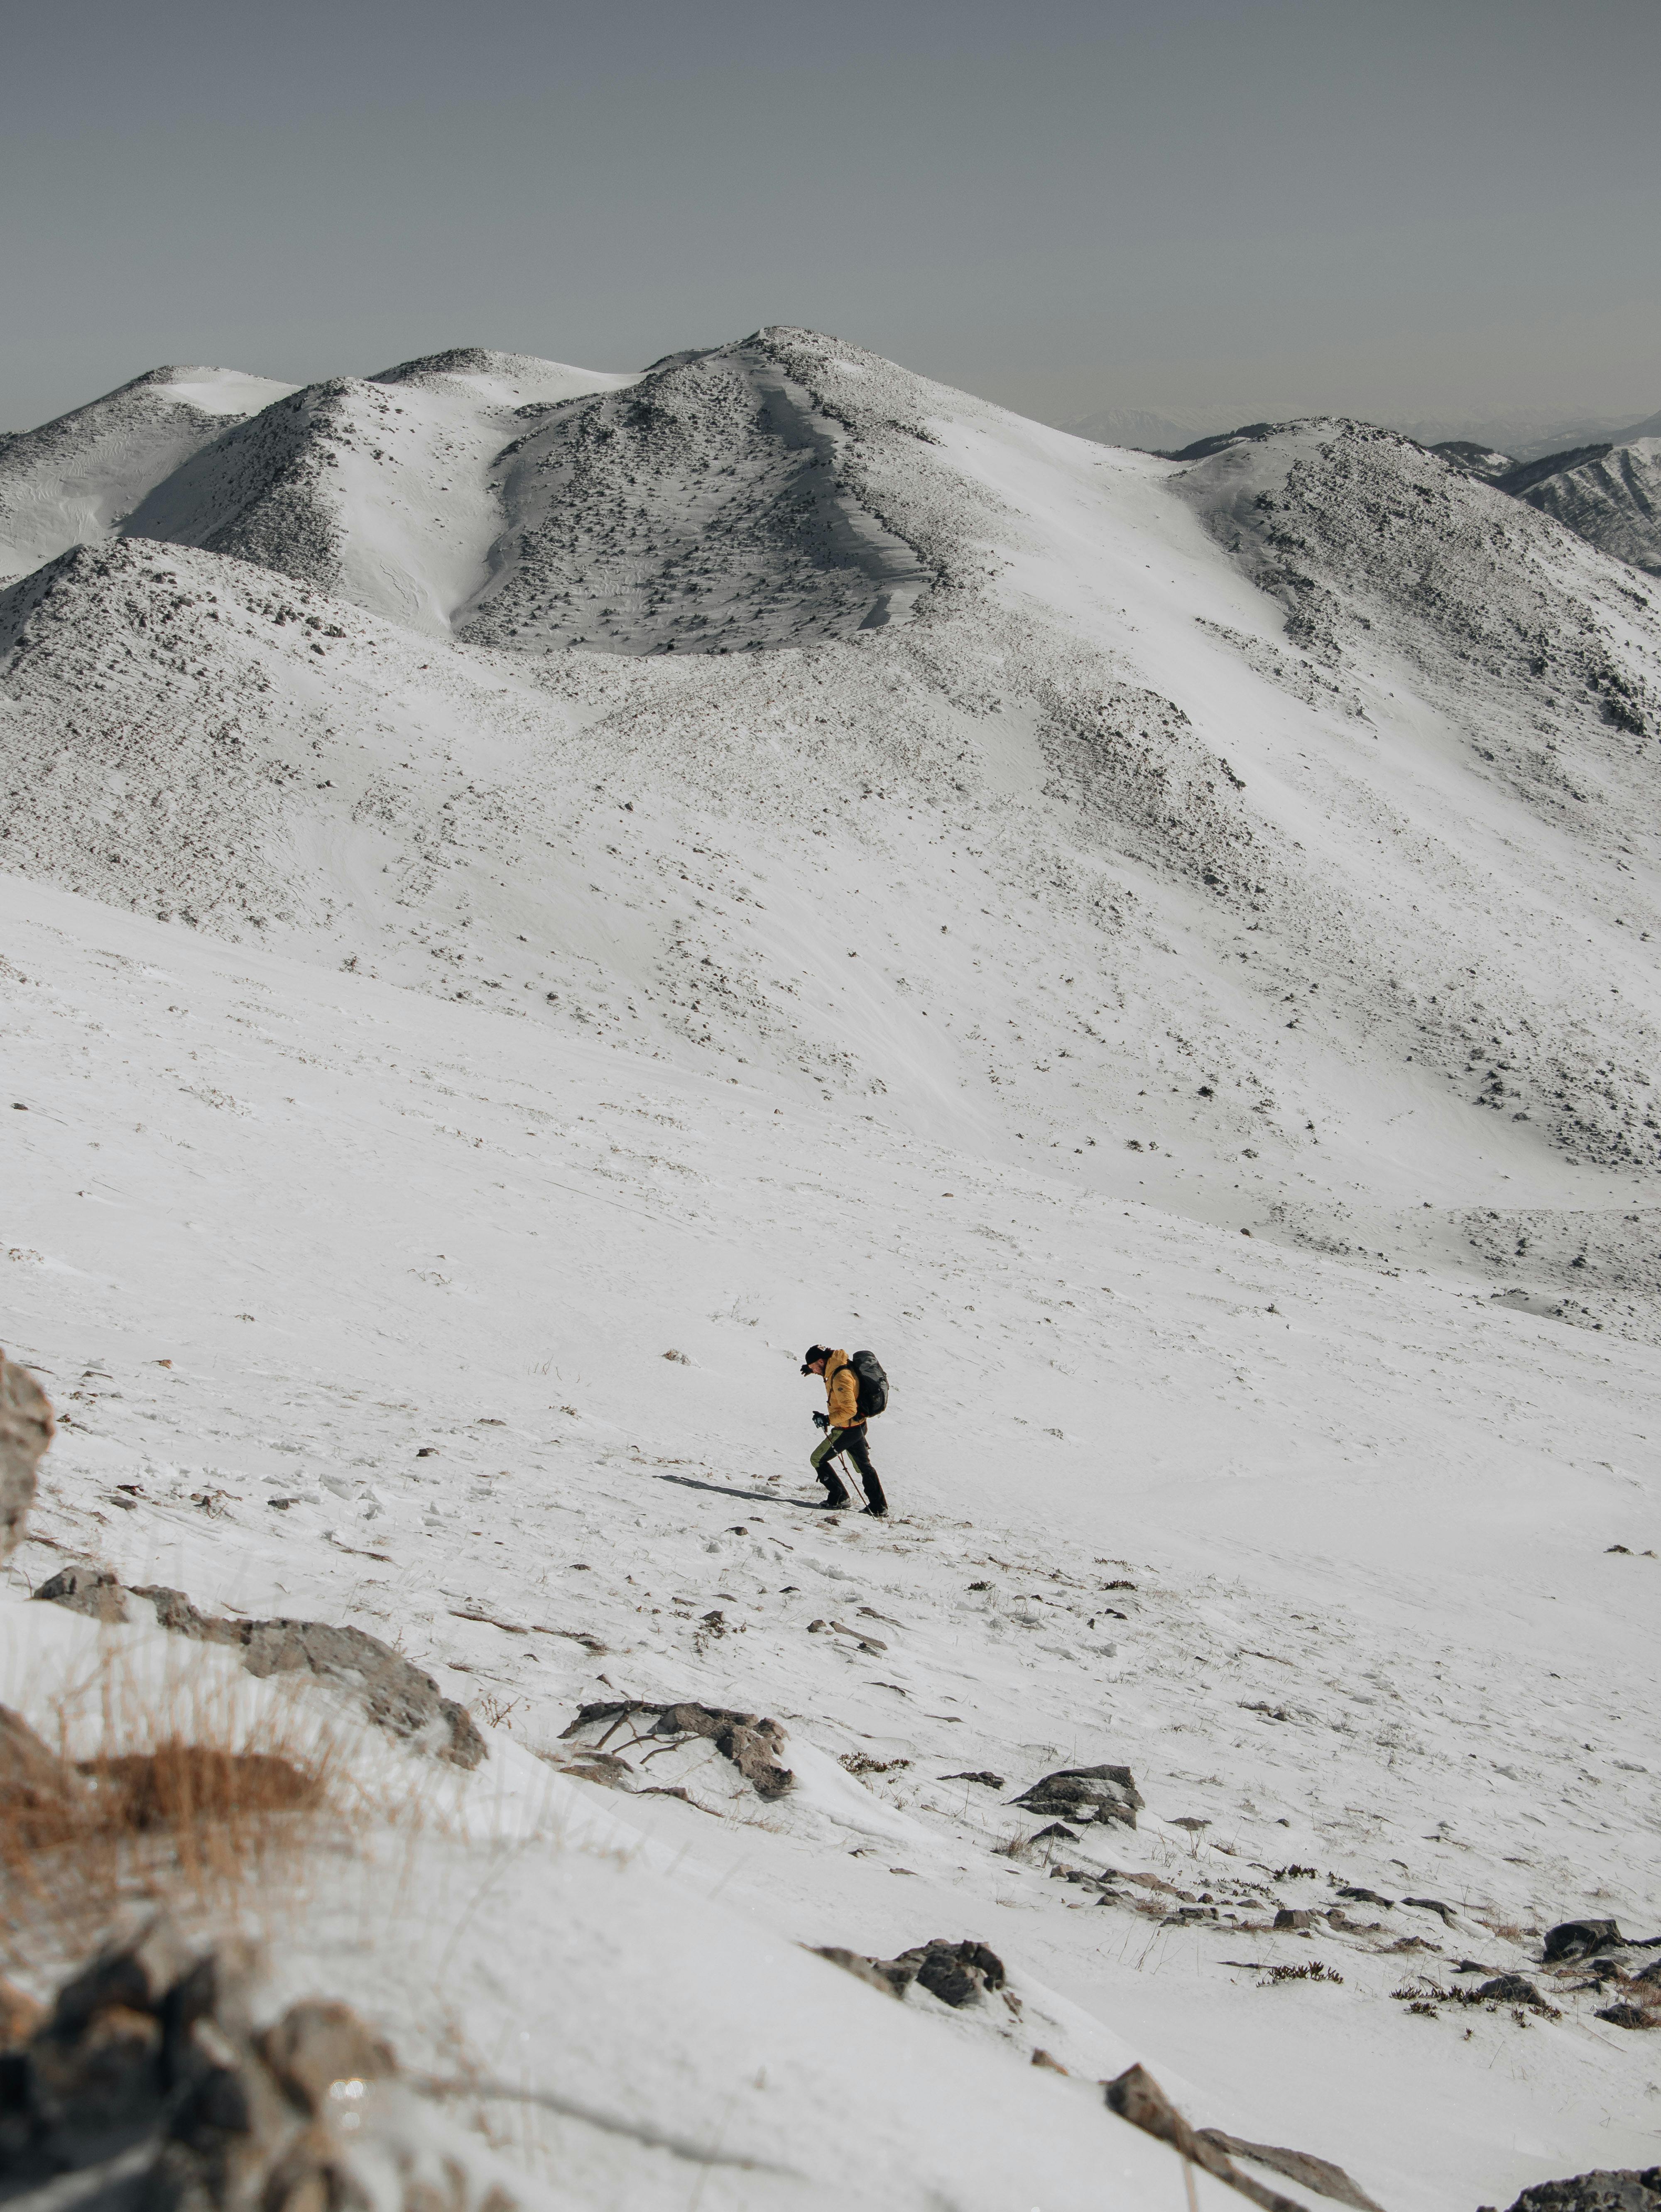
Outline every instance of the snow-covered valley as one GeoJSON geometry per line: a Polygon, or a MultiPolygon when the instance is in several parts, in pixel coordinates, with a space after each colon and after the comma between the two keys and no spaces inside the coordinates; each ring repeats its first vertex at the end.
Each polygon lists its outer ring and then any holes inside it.
{"type": "Polygon", "coordinates": [[[1387,2212],[1498,2204],[1550,2176],[1656,2160],[1661,2072],[1646,2033],[1600,2018],[1652,1953],[1542,1968],[1542,1932],[1580,1917],[1658,1934],[1654,1638],[1658,1376],[1655,722],[1661,626],[1640,579],[1543,517],[1381,431],[1305,423],[1185,468],[1050,432],[807,332],[773,331],[629,380],[469,355],[254,413],[108,511],[129,532],[56,552],[0,598],[8,1354],[34,1370],[62,1419],[6,1605],[8,1702],[44,1724],[43,1638],[157,1642],[27,1601],[55,1568],[88,1561],[227,1615],[356,1624],[468,1707],[490,1749],[395,1881],[373,1835],[273,1942],[282,1989],[347,1997],[421,2066],[512,2075],[753,2161],[716,2167],[578,2120],[483,2119],[558,2203],[1122,2206],[1179,2198],[1179,2161],[1102,2107],[1098,2081],[1142,2061],[1196,2123],[1335,2160],[1387,2212]],[[872,1438],[893,1517],[824,1515],[807,1468],[810,1341],[875,1346],[896,1389],[872,1438]],[[794,1786],[769,1796],[712,1744],[576,1726],[584,1707],[685,1702],[777,1721],[794,1786]],[[795,1945],[888,1959],[937,1936],[991,1946],[1013,1999],[892,1998],[795,1945]],[[1013,1802],[1050,1772],[1107,1763],[1135,1774],[1139,1824],[1060,1822],[1013,1802]],[[469,422],[525,409],[518,453],[422,426],[470,375],[469,422]],[[367,415],[401,407],[424,475],[367,450],[367,415]],[[1540,2004],[1436,1996],[1523,1974],[1540,2004]]]}

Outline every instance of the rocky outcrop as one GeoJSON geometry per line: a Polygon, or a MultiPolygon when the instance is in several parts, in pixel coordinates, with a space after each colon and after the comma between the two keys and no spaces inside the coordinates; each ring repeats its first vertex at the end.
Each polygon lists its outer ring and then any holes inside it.
{"type": "Polygon", "coordinates": [[[254,2025],[255,1960],[237,1944],[195,1956],[164,1917],[106,1949],[60,1989],[47,2014],[0,2057],[0,2194],[23,2207],[68,2202],[100,2212],[324,2212],[324,2208],[373,2205],[390,2212],[514,2212],[515,2203],[484,2153],[420,2108],[390,2046],[342,2003],[300,2002],[263,2030],[254,2025]]]}
{"type": "Polygon", "coordinates": [[[55,1423],[51,1404],[30,1370],[0,1353],[0,1561],[8,1557],[25,1534],[27,1516],[35,1495],[37,1466],[53,1438],[55,1423]]]}
{"type": "Polygon", "coordinates": [[[1047,1775],[1012,1802],[1035,1814],[1062,1819],[1078,1824],[1110,1821],[1136,1828],[1136,1814],[1145,1806],[1128,1765],[1105,1765],[1057,1771],[1047,1775]]]}
{"type": "Polygon", "coordinates": [[[464,1706],[443,1695],[432,1678],[374,1636],[354,1627],[282,1618],[265,1620],[233,1620],[204,1614],[182,1592],[160,1585],[125,1589],[108,1571],[82,1565],[62,1569],[33,1594],[36,1599],[60,1604],[95,1619],[122,1623],[130,1618],[129,1599],[144,1600],[153,1607],[158,1625],[176,1635],[240,1649],[246,1671],[262,1680],[277,1674],[309,1674],[346,1693],[375,1724],[431,1754],[468,1770],[477,1767],[487,1753],[486,1741],[464,1706]]]}

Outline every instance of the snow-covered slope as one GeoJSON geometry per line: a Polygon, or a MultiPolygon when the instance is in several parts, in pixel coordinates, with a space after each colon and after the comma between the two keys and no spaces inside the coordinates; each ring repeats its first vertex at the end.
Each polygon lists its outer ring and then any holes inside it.
{"type": "Polygon", "coordinates": [[[0,580],[22,574],[70,546],[101,538],[118,527],[153,488],[234,422],[262,410],[292,389],[274,380],[213,368],[168,367],[152,370],[104,397],[31,431],[0,438],[0,580]]]}
{"type": "MultiPolygon", "coordinates": [[[[30,1585],[77,1555],[247,1615],[349,1620],[397,1645],[487,1724],[493,1749],[467,1786],[478,1842],[326,1867],[282,1948],[291,1989],[362,2002],[415,2061],[545,2087],[812,2174],[830,2201],[996,2208],[1019,2202],[1131,2208],[1181,2180],[1136,2162],[1090,2084],[1140,2058],[1202,2123],[1337,2160],[1388,2212],[1467,2212],[1554,2173],[1654,2160],[1648,2039],[1606,2026],[1587,1975],[1540,1976],[1538,1929],[1582,1912],[1658,1933],[1653,1764],[1656,1352],[1497,1307],[1458,1283],[1360,1272],[880,1125],[756,1073],[693,1072],[12,881],[2,886],[9,1057],[7,1275],[15,1336],[66,1415],[21,1570],[30,1585]],[[624,1771],[687,1799],[550,1780],[542,1819],[526,1833],[527,1750],[574,1763],[564,1734],[587,1700],[694,1698],[778,1719],[797,1788],[770,1802],[739,1790],[708,1746],[624,1771]],[[897,1516],[890,1525],[814,1515],[801,1346],[826,1331],[881,1348],[895,1390],[874,1443],[897,1516]],[[1022,2008],[892,2002],[784,1950],[791,1940],[885,1956],[935,1936],[990,1943],[1022,2008]],[[1011,1801],[1053,1767],[1125,1762],[1147,1804],[1139,1823],[1052,1835],[1011,1801]],[[1532,1975],[1563,2018],[1458,2007],[1409,2013],[1467,1962],[1532,1975]],[[1077,2077],[1047,2086],[1028,2063],[1039,2046],[1077,2077]],[[1317,1913],[1310,1930],[1269,1929],[1277,1907],[1317,1913]]],[[[589,2204],[657,2203],[663,2184],[577,2127],[538,2148],[506,2107],[502,2136],[589,2204]]],[[[11,1599],[12,1680],[43,1691],[33,1607],[11,1599]]]]}
{"type": "Polygon", "coordinates": [[[1617,444],[1602,456],[1559,471],[1528,489],[1521,495],[1542,512],[1551,515],[1601,550],[1654,575],[1661,577],[1661,434],[1650,434],[1617,444]]]}
{"type": "MultiPolygon", "coordinates": [[[[706,1746],[618,1776],[686,1796],[559,1784],[630,1829],[652,1893],[581,1864],[540,1906],[541,1828],[494,1859],[459,1844],[442,1948],[405,1927],[319,1948],[387,2020],[451,1976],[473,2051],[516,2054],[531,1986],[584,1993],[538,2016],[535,2068],[661,2084],[676,2125],[756,2105],[777,2030],[748,2038],[733,1993],[800,1983],[788,1940],[886,1956],[936,1935],[993,1943],[1020,1999],[869,2029],[885,2087],[863,2107],[843,2045],[887,1997],[843,1978],[788,2048],[824,2094],[782,2108],[830,2202],[1141,2204],[1159,2185],[1066,2122],[1024,2173],[933,2123],[910,2139],[895,2087],[966,2051],[1003,2150],[1044,2134],[1035,2045],[1089,2080],[1142,2057],[1201,2122],[1340,2160],[1389,2212],[1504,2203],[1524,2180],[1654,2156],[1646,2039],[1601,2021],[1608,1992],[1547,1977],[1557,2017],[1435,2003],[1413,1978],[1539,1969],[1538,1929],[1580,1911],[1655,1932],[1654,1663],[1640,1632],[1656,1530],[1658,880],[1654,740],[1661,618],[1630,568],[1401,437],[1336,421],[1269,426],[1188,465],[1088,445],[808,332],[777,328],[585,391],[498,356],[452,356],[278,402],[173,477],[197,520],[62,553],[0,595],[5,945],[14,1336],[68,1411],[27,1577],[77,1553],[242,1612],[356,1620],[429,1668],[497,1732],[480,1788],[545,1752],[569,1774],[583,1704],[691,1697],[782,1723],[797,1788],[751,1801],[706,1746]],[[811,1518],[804,1345],[873,1344],[897,1383],[876,1452],[897,1510],[889,1525],[811,1518]],[[1147,1800],[1142,1825],[1038,1840],[1015,1795],[1055,1767],[1119,1762],[1147,1800]],[[641,1999],[681,1898],[672,2005],[641,1999]],[[715,1891],[759,1930],[754,1951],[697,1912],[715,1891]]],[[[667,2184],[596,2165],[569,2201],[675,2203],[667,2184]]],[[[714,2203],[815,2202],[802,2183],[753,2177],[714,2203]]]]}

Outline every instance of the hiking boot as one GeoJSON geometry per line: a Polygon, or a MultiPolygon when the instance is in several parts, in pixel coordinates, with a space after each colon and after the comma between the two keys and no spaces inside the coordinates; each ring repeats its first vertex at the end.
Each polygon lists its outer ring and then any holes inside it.
{"type": "Polygon", "coordinates": [[[885,1504],[867,1504],[861,1510],[864,1514],[872,1517],[887,1517],[888,1510],[885,1504]]]}
{"type": "Polygon", "coordinates": [[[825,1486],[827,1492],[826,1504],[830,1510],[839,1510],[849,1505],[851,1502],[849,1492],[838,1482],[834,1487],[828,1484],[825,1486]]]}

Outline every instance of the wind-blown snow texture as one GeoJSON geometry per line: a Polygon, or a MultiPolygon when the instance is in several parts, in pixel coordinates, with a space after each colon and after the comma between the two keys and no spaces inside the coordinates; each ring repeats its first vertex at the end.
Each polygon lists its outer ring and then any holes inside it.
{"type": "MultiPolygon", "coordinates": [[[[1628,568],[1400,437],[1335,421],[1282,426],[1186,467],[1044,430],[810,332],[772,330],[625,380],[466,353],[286,397],[201,447],[112,540],[58,553],[0,597],[7,935],[13,1337],[68,1411],[27,1577],[82,1551],[211,1606],[354,1621],[402,1648],[494,1729],[469,1804],[519,1806],[498,1887],[449,1947],[380,1914],[376,1942],[307,1937],[350,1996],[399,2021],[441,1983],[488,2061],[666,2101],[683,2136],[727,2109],[834,2203],[1135,2205],[1182,2184],[1081,2088],[1027,2065],[1036,2044],[1092,2080],[1141,2057],[1201,2123],[1338,2159],[1389,2211],[1506,2203],[1526,2181],[1654,2156],[1654,2059],[1559,1977],[1562,2016],[1410,2013],[1390,1992],[1462,1962],[1538,1973],[1537,1929],[1582,1911],[1657,1933],[1650,1582],[1656,1573],[1656,703],[1661,623],[1628,568]],[[782,1721],[795,1791],[751,1803],[709,1748],[644,1770],[690,1797],[617,1795],[538,1765],[585,1700],[691,1698],[782,1721]],[[873,1344],[897,1385],[873,1442],[899,1516],[889,1525],[813,1517],[803,1344],[873,1344]],[[894,2004],[780,1938],[886,1956],[935,1935],[991,1942],[1025,2009],[894,2004]],[[1128,1762],[1148,1804],[1141,1825],[1005,1856],[1038,1826],[1007,1802],[1052,1767],[1128,1762]],[[636,1865],[595,1869],[581,1838],[648,1840],[636,1865]],[[553,1854],[527,1776],[554,1794],[570,1848],[553,1854]],[[1255,1923],[1318,1903],[1314,1938],[1255,1923]],[[1343,1982],[1262,1976],[1317,1958],[1343,1982]],[[788,2047],[769,1989],[798,1991],[788,2047]]],[[[684,2203],[692,2183],[569,2130],[551,2155],[573,2203],[684,2203]]],[[[708,2183],[704,2205],[820,2201],[762,2174],[708,2183]]],[[[431,1883],[459,1898],[485,1879],[472,1846],[433,1844],[431,1883]]]]}

